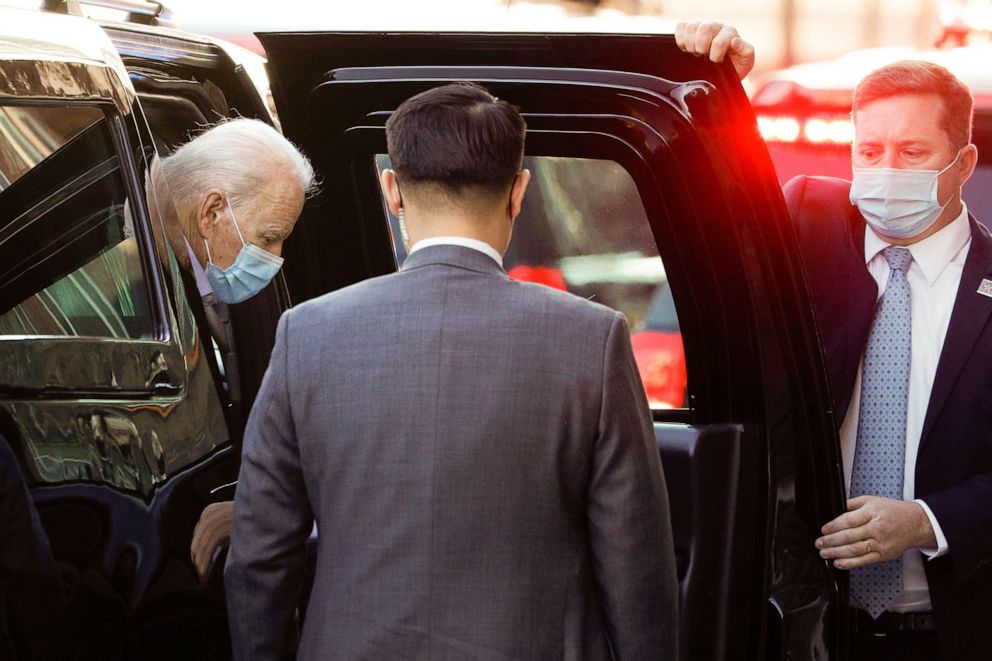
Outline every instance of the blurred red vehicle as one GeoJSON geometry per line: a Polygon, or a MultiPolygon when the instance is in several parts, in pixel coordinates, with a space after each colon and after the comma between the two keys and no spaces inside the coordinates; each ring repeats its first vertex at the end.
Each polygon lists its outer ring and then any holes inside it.
{"type": "Polygon", "coordinates": [[[631,335],[634,355],[651,408],[679,408],[687,406],[686,397],[687,371],[682,339],[672,294],[667,282],[663,282],[656,291],[652,299],[645,322],[631,335]]]}
{"type": "Polygon", "coordinates": [[[563,275],[557,268],[540,265],[533,266],[529,265],[517,265],[509,270],[507,274],[511,279],[541,284],[562,291],[568,291],[563,275]]]}

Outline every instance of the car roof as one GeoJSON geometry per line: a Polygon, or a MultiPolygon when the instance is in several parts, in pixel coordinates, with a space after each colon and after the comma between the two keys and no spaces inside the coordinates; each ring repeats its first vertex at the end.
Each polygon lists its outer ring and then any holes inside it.
{"type": "MultiPolygon", "coordinates": [[[[118,80],[110,85],[124,92],[123,98],[118,94],[103,94],[118,102],[122,107],[132,102],[134,93],[129,83],[129,76],[120,55],[121,48],[148,53],[152,56],[166,57],[172,53],[184,54],[190,47],[218,48],[226,52],[235,64],[241,64],[263,99],[269,94],[269,84],[264,70],[265,58],[240,46],[217,38],[190,32],[166,25],[150,25],[134,22],[64,14],[23,7],[0,4],[0,61],[21,61],[38,67],[45,63],[65,63],[103,67],[114,72],[110,77],[118,80]]],[[[0,97],[71,97],[92,98],[95,88],[73,90],[70,85],[58,90],[52,88],[52,79],[59,79],[53,71],[38,77],[48,79],[34,84],[35,89],[0,84],[0,97]]]]}
{"type": "Polygon", "coordinates": [[[97,24],[86,18],[0,5],[0,57],[5,60],[58,59],[109,65],[115,65],[120,61],[111,55],[116,51],[109,39],[97,24]]]}
{"type": "Polygon", "coordinates": [[[12,63],[22,62],[25,68],[17,75],[12,68],[0,81],[0,98],[70,98],[90,100],[101,98],[114,100],[122,110],[126,110],[134,100],[133,88],[129,84],[127,71],[112,42],[100,26],[89,19],[0,5],[0,60],[12,63]],[[94,68],[105,73],[101,75],[83,73],[94,68]]]}
{"type": "Polygon", "coordinates": [[[923,50],[901,47],[878,48],[855,51],[834,59],[798,65],[770,73],[763,77],[755,98],[760,99],[761,88],[773,82],[791,82],[813,92],[852,92],[860,80],[876,69],[895,61],[911,59],[930,61],[947,68],[974,92],[977,108],[992,108],[992,67],[987,66],[992,59],[992,43],[981,43],[956,48],[923,50]]]}

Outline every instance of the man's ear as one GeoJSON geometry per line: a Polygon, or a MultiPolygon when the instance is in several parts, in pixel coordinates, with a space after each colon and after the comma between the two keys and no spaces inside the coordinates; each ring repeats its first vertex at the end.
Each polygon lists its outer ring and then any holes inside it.
{"type": "Polygon", "coordinates": [[[200,237],[205,239],[211,236],[215,228],[226,208],[226,199],[223,192],[219,189],[211,188],[205,193],[197,210],[197,214],[195,218],[195,227],[200,237]]]}
{"type": "Polygon", "coordinates": [[[380,176],[380,183],[387,206],[393,215],[398,216],[402,204],[402,200],[399,189],[395,172],[390,169],[384,169],[380,176]]]}
{"type": "Polygon", "coordinates": [[[528,169],[523,169],[517,175],[511,188],[510,197],[510,214],[511,220],[515,220],[521,210],[524,197],[532,175],[528,169]]]}
{"type": "Polygon", "coordinates": [[[974,144],[969,144],[962,149],[961,154],[956,165],[960,182],[959,186],[963,186],[971,177],[977,165],[977,149],[974,144]]]}

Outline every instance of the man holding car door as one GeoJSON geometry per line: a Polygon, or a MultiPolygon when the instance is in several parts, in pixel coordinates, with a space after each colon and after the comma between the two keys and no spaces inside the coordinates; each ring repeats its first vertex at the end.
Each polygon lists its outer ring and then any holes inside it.
{"type": "MultiPolygon", "coordinates": [[[[977,164],[977,150],[971,143],[972,97],[966,86],[945,69],[928,62],[904,60],[870,73],[853,92],[853,181],[803,176],[788,182],[783,190],[797,229],[825,352],[850,497],[846,513],[825,524],[816,545],[822,557],[850,573],[854,652],[857,659],[980,659],[992,648],[992,627],[987,626],[992,604],[992,384],[992,234],[968,212],[960,191],[977,164]]],[[[729,59],[742,78],[754,65],[754,51],[732,27],[710,22],[679,24],[675,38],[682,50],[717,61],[729,59]]]]}

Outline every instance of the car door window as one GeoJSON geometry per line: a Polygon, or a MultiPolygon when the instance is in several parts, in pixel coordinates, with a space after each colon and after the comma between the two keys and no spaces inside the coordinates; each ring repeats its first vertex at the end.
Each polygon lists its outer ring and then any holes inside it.
{"type": "Polygon", "coordinates": [[[100,108],[93,107],[0,106],[0,336],[69,336],[152,339],[155,328],[124,183],[109,124],[100,108]]]}
{"type": "MultiPolygon", "coordinates": [[[[657,409],[686,407],[686,364],[676,310],[644,206],[634,180],[622,165],[612,160],[555,156],[527,156],[523,164],[533,176],[503,262],[509,277],[564,290],[623,312],[630,324],[635,357],[650,405],[657,409]]],[[[398,220],[387,211],[398,265],[407,255],[399,238],[398,220]]],[[[389,168],[388,155],[376,155],[378,169],[389,168]]]]}

